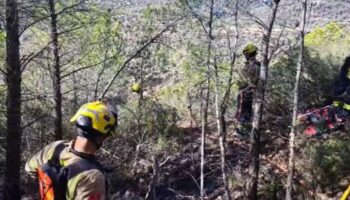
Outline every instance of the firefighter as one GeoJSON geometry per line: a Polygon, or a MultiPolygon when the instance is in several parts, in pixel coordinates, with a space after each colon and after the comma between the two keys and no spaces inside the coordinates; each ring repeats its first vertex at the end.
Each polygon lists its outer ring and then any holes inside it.
{"type": "Polygon", "coordinates": [[[104,171],[95,156],[96,151],[100,148],[106,138],[114,134],[117,123],[117,112],[110,104],[100,101],[84,104],[71,119],[70,122],[74,123],[77,128],[77,135],[75,139],[71,141],[56,141],[46,146],[27,161],[24,169],[30,174],[38,177],[39,181],[39,192],[42,200],[60,199],[75,200],[101,200],[105,199],[106,193],[106,184],[104,171]]]}
{"type": "Polygon", "coordinates": [[[254,94],[259,82],[260,64],[256,59],[258,48],[253,44],[247,44],[243,50],[243,54],[245,57],[245,64],[243,68],[238,72],[239,76],[238,80],[239,92],[237,98],[237,107],[235,116],[235,120],[239,122],[237,130],[238,133],[249,131],[250,127],[251,120],[252,114],[252,106],[254,94]]]}
{"type": "Polygon", "coordinates": [[[350,63],[350,56],[345,59],[343,66],[342,66],[339,74],[335,80],[333,84],[331,93],[333,98],[333,105],[336,109],[336,111],[337,115],[341,117],[345,117],[345,118],[350,115],[350,63]]]}

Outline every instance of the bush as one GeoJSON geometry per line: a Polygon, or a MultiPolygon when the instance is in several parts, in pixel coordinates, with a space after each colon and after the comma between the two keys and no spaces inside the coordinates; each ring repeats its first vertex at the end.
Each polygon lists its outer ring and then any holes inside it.
{"type": "MultiPolygon", "coordinates": [[[[330,98],[329,93],[334,80],[338,72],[338,67],[329,60],[320,58],[319,54],[311,54],[309,49],[306,49],[305,58],[299,90],[299,112],[303,112],[309,108],[322,106],[328,103],[330,98]]],[[[273,116],[272,119],[280,118],[279,125],[281,125],[280,121],[284,122],[285,127],[289,125],[291,121],[291,116],[293,96],[293,92],[295,81],[297,63],[299,55],[295,53],[290,57],[283,57],[273,64],[270,70],[270,78],[268,79],[267,92],[266,98],[267,102],[266,109],[268,113],[268,116],[273,116]]]]}
{"type": "Polygon", "coordinates": [[[305,152],[301,153],[306,157],[302,160],[309,160],[309,162],[303,162],[302,166],[305,177],[309,176],[309,184],[315,185],[319,186],[322,192],[330,192],[334,195],[338,192],[342,191],[342,181],[346,180],[346,178],[350,172],[350,143],[349,138],[345,139],[334,138],[329,140],[316,143],[308,146],[303,150],[305,152]]]}

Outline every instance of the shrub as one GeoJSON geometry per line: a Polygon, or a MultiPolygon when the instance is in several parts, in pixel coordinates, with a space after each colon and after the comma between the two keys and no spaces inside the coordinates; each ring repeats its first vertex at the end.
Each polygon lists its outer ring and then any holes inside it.
{"type": "MultiPolygon", "coordinates": [[[[330,98],[329,94],[334,79],[339,70],[338,67],[329,60],[325,59],[321,59],[319,55],[317,54],[312,55],[308,48],[305,55],[304,68],[302,75],[299,90],[299,112],[303,112],[309,108],[322,106],[327,103],[330,98]]],[[[266,109],[269,114],[268,116],[272,116],[273,120],[280,117],[283,122],[285,122],[285,127],[290,124],[292,106],[294,83],[295,85],[295,79],[298,55],[296,52],[290,57],[283,57],[273,64],[270,70],[270,77],[268,81],[266,98],[267,102],[266,109]]]]}

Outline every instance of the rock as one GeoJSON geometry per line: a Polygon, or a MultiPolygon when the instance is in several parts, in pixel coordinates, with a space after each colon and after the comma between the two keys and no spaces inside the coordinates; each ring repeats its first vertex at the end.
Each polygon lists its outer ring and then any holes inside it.
{"type": "Polygon", "coordinates": [[[339,182],[339,186],[346,188],[349,184],[349,181],[345,179],[343,179],[339,182]]]}
{"type": "Polygon", "coordinates": [[[244,197],[244,191],[234,191],[233,194],[233,199],[243,199],[244,197]]]}
{"type": "Polygon", "coordinates": [[[115,194],[111,195],[111,199],[114,200],[143,200],[144,198],[136,194],[136,193],[129,190],[127,190],[124,194],[120,194],[119,192],[115,194]]]}
{"type": "Polygon", "coordinates": [[[321,136],[321,138],[326,140],[327,139],[329,138],[329,134],[327,133],[323,133],[321,136]]]}

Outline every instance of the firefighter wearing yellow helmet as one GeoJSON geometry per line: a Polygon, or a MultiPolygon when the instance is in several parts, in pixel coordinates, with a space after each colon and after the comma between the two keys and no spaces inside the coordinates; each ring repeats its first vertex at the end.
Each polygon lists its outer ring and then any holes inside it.
{"type": "Polygon", "coordinates": [[[108,103],[100,101],[83,104],[70,121],[77,127],[77,137],[71,141],[56,141],[46,146],[40,151],[28,160],[25,166],[25,170],[30,174],[38,177],[39,185],[39,195],[42,200],[53,200],[57,199],[78,200],[88,199],[99,200],[105,199],[106,193],[106,182],[103,168],[96,159],[95,154],[107,137],[113,135],[117,126],[118,119],[116,110],[108,103]]]}
{"type": "Polygon", "coordinates": [[[235,118],[239,123],[239,127],[237,130],[238,133],[249,132],[251,120],[252,112],[252,106],[254,94],[259,81],[260,63],[256,59],[258,48],[254,44],[250,43],[243,48],[242,52],[245,58],[245,62],[244,66],[240,69],[238,73],[239,77],[238,76],[237,84],[239,87],[239,92],[237,98],[237,104],[235,118]]]}
{"type": "Polygon", "coordinates": [[[134,92],[140,94],[141,92],[141,84],[139,83],[133,83],[131,87],[132,92],[134,92]]]}
{"type": "Polygon", "coordinates": [[[251,44],[246,45],[243,50],[243,53],[247,59],[252,58],[255,56],[256,56],[258,49],[255,45],[250,43],[251,44]]]}
{"type": "Polygon", "coordinates": [[[117,124],[117,112],[111,107],[100,101],[84,104],[71,119],[70,122],[75,123],[78,128],[83,131],[83,136],[90,138],[91,133],[99,135],[113,135],[115,128],[117,124]]]}

